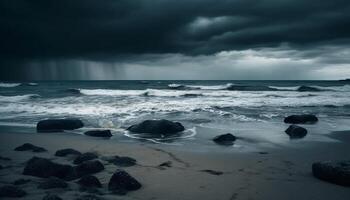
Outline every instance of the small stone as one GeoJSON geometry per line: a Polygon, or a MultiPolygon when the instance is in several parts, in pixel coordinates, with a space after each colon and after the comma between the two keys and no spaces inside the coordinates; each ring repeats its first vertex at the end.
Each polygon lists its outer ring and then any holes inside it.
{"type": "Polygon", "coordinates": [[[81,153],[79,151],[69,148],[65,149],[63,149],[56,151],[55,156],[62,157],[64,157],[68,155],[81,155],[81,153]]]}
{"type": "Polygon", "coordinates": [[[307,134],[307,130],[305,128],[295,125],[290,125],[285,131],[290,137],[292,139],[299,139],[305,137],[307,134]]]}
{"type": "Polygon", "coordinates": [[[29,143],[26,143],[22,145],[15,148],[14,150],[17,151],[25,151],[40,152],[46,152],[47,150],[45,148],[39,147],[29,143]]]}
{"type": "Polygon", "coordinates": [[[134,178],[128,174],[128,173],[123,170],[117,170],[113,175],[110,180],[108,185],[108,189],[113,192],[117,194],[125,194],[129,191],[137,190],[141,188],[142,185],[134,178]]]}
{"type": "Polygon", "coordinates": [[[217,136],[214,138],[213,139],[214,142],[221,145],[233,145],[233,142],[237,139],[236,136],[233,135],[229,133],[228,133],[226,134],[225,134],[217,136]]]}
{"type": "Polygon", "coordinates": [[[76,174],[77,177],[83,177],[83,176],[92,174],[100,172],[104,170],[104,166],[101,162],[96,160],[97,161],[87,161],[75,167],[74,167],[76,174]]]}
{"type": "Polygon", "coordinates": [[[213,175],[222,175],[223,173],[224,172],[207,169],[205,170],[201,170],[201,172],[205,172],[213,175]]]}

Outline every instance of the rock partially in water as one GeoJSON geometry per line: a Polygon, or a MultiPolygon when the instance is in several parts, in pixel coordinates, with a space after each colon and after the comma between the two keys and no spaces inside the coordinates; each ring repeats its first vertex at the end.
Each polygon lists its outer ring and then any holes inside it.
{"type": "Polygon", "coordinates": [[[117,194],[125,194],[129,191],[132,191],[140,189],[142,185],[134,178],[128,174],[128,173],[123,170],[117,170],[113,175],[110,180],[108,185],[108,189],[113,192],[117,194]]]}
{"type": "Polygon", "coordinates": [[[74,160],[74,164],[80,164],[86,161],[92,160],[98,158],[98,157],[95,153],[87,152],[88,153],[84,153],[80,155],[74,160]]]}
{"type": "Polygon", "coordinates": [[[112,163],[117,166],[122,167],[128,167],[136,165],[136,159],[130,157],[122,156],[111,156],[109,157],[104,157],[103,159],[109,162],[110,163],[112,163]]]}
{"type": "Polygon", "coordinates": [[[317,178],[318,178],[325,181],[340,185],[346,186],[350,186],[350,160],[346,160],[348,161],[335,161],[319,162],[313,163],[312,168],[313,175],[317,178]]]}
{"type": "Polygon", "coordinates": [[[305,137],[307,134],[307,130],[305,128],[295,125],[290,125],[285,131],[285,133],[287,133],[291,139],[299,139],[305,137]]]}
{"type": "Polygon", "coordinates": [[[95,187],[99,188],[103,186],[102,185],[98,179],[95,176],[89,175],[85,176],[83,176],[77,183],[82,186],[85,187],[95,187]]]}
{"type": "Polygon", "coordinates": [[[31,182],[31,180],[29,179],[24,179],[20,178],[22,179],[18,179],[13,182],[14,185],[21,185],[31,182]]]}
{"type": "Polygon", "coordinates": [[[180,123],[178,122],[174,122],[167,120],[161,119],[163,120],[147,120],[135,125],[129,126],[131,127],[127,128],[130,132],[139,133],[145,133],[152,134],[158,136],[165,135],[163,136],[168,136],[181,132],[185,130],[184,126],[180,123]]]}
{"type": "Polygon", "coordinates": [[[43,182],[38,185],[38,188],[43,189],[61,188],[67,188],[68,186],[68,184],[63,180],[55,177],[51,177],[47,179],[43,182]]]}
{"type": "Polygon", "coordinates": [[[37,123],[37,132],[62,132],[65,130],[72,130],[80,128],[82,128],[84,125],[82,121],[78,119],[46,119],[48,120],[43,120],[37,123]]]}
{"type": "Polygon", "coordinates": [[[15,186],[9,185],[4,186],[0,187],[0,197],[7,197],[11,198],[22,197],[26,195],[27,193],[23,190],[15,186]]]}
{"type": "Polygon", "coordinates": [[[93,131],[88,131],[84,133],[85,135],[95,137],[112,137],[111,131],[109,130],[91,130],[93,131]]]}
{"type": "Polygon", "coordinates": [[[68,155],[80,155],[82,154],[78,151],[71,148],[66,148],[68,149],[63,149],[56,151],[55,156],[62,157],[64,157],[68,155]]]}
{"type": "Polygon", "coordinates": [[[92,174],[100,172],[104,170],[104,166],[101,162],[96,160],[97,161],[87,161],[82,163],[75,167],[74,168],[76,175],[77,178],[92,174]]]}
{"type": "Polygon", "coordinates": [[[294,124],[312,124],[317,122],[318,120],[318,118],[314,115],[293,115],[286,117],[284,120],[285,123],[294,124]]]}
{"type": "Polygon", "coordinates": [[[29,143],[26,143],[22,145],[15,148],[14,150],[17,151],[25,151],[40,152],[46,152],[47,150],[45,148],[39,147],[29,143]]]}
{"type": "Polygon", "coordinates": [[[48,194],[44,196],[42,200],[61,200],[63,199],[59,197],[59,196],[51,194],[48,194]]]}
{"type": "Polygon", "coordinates": [[[33,157],[27,162],[25,167],[23,171],[23,175],[29,175],[43,178],[47,178],[52,176],[66,180],[72,180],[76,177],[74,168],[72,166],[68,165],[64,165],[52,162],[49,159],[37,157],[33,157]]]}
{"type": "Polygon", "coordinates": [[[233,145],[233,143],[237,138],[237,137],[229,133],[221,135],[220,135],[213,138],[213,141],[218,144],[223,145],[233,145]]]}

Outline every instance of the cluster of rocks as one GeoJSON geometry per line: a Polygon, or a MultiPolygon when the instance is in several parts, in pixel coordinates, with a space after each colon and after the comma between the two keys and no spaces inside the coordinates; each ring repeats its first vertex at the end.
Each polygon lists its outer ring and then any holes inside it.
{"type": "MultiPolygon", "coordinates": [[[[95,174],[101,172],[105,169],[104,165],[98,160],[98,155],[90,152],[82,153],[69,147],[68,149],[62,149],[55,152],[55,156],[59,157],[72,156],[76,157],[73,162],[74,165],[62,164],[55,162],[49,159],[35,156],[26,162],[25,166],[22,173],[24,175],[33,176],[45,179],[36,187],[39,189],[68,188],[69,186],[68,181],[74,181],[79,184],[82,190],[95,191],[103,186],[99,179],[92,174],[95,174]]],[[[108,184],[108,190],[114,194],[124,195],[128,192],[140,189],[143,186],[139,182],[124,170],[118,169],[111,177],[108,184]]],[[[0,187],[0,197],[23,197],[28,193],[17,186],[19,186],[31,182],[31,179],[19,179],[14,181],[12,185],[7,185],[0,187]]],[[[136,164],[136,160],[129,157],[124,157],[114,156],[112,157],[105,157],[106,160],[118,166],[131,166],[136,164]]],[[[31,144],[27,143],[16,148],[16,151],[22,151],[26,150],[36,152],[32,149],[44,149],[31,144]]],[[[49,194],[43,197],[43,200],[57,200],[62,199],[56,195],[49,194]]],[[[81,197],[81,199],[100,199],[96,196],[92,195],[89,197],[81,197]]]]}

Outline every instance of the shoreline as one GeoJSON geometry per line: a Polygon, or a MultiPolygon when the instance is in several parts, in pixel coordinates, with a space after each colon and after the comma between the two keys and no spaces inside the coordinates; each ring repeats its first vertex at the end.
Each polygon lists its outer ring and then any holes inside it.
{"type": "Polygon", "coordinates": [[[317,161],[350,159],[349,150],[349,139],[350,131],[343,131],[332,135],[342,142],[313,142],[302,148],[291,148],[271,149],[264,152],[237,152],[233,151],[213,152],[194,152],[171,148],[163,145],[156,145],[145,143],[119,143],[115,140],[109,140],[65,133],[36,134],[18,133],[0,133],[1,148],[0,153],[1,157],[10,157],[11,161],[0,161],[5,168],[0,171],[1,185],[12,183],[16,179],[21,178],[32,179],[33,182],[20,186],[29,194],[21,199],[40,199],[47,193],[57,194],[64,199],[73,199],[88,193],[79,191],[75,180],[69,182],[69,189],[61,189],[41,190],[36,188],[37,184],[43,180],[40,178],[21,175],[25,162],[33,156],[49,158],[58,163],[71,164],[73,160],[53,156],[55,151],[64,148],[72,148],[84,152],[96,152],[100,157],[116,155],[133,157],[137,160],[137,165],[130,167],[120,167],[103,162],[105,170],[94,175],[101,181],[103,188],[99,191],[104,195],[97,195],[104,199],[189,199],[216,199],[220,200],[249,199],[342,199],[350,195],[348,187],[339,186],[319,180],[312,176],[311,169],[311,164],[317,161]],[[117,168],[122,168],[133,176],[143,185],[141,189],[129,193],[125,196],[118,196],[110,194],[107,189],[108,180],[117,168]],[[29,143],[46,148],[48,152],[40,153],[12,151],[13,149],[24,143],[29,143]],[[171,162],[171,166],[161,170],[156,166],[169,161],[171,162]],[[214,172],[221,172],[222,174],[216,176],[214,172]]]}

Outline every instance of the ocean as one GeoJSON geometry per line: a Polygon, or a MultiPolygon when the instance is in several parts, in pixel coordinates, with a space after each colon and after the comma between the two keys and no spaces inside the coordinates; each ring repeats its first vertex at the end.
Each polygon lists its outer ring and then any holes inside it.
{"type": "Polygon", "coordinates": [[[320,121],[315,125],[304,125],[310,133],[302,141],[322,141],[333,142],[327,135],[334,131],[350,130],[350,87],[349,82],[333,81],[166,81],[160,80],[158,81],[42,81],[33,83],[25,82],[0,82],[0,132],[20,132],[35,133],[35,126],[38,121],[49,118],[63,118],[72,117],[82,119],[86,127],[82,129],[72,131],[68,133],[80,134],[89,129],[110,129],[114,135],[113,139],[124,142],[147,142],[178,146],[197,146],[201,149],[207,149],[213,146],[211,138],[222,133],[231,133],[244,139],[234,145],[237,149],[254,149],[258,146],[266,146],[270,147],[291,144],[284,131],[289,126],[283,123],[284,117],[293,114],[316,114],[320,121]],[[129,126],[147,119],[166,119],[181,122],[186,128],[185,133],[169,138],[143,138],[139,135],[131,134],[124,130],[129,126]],[[256,145],[246,145],[252,143],[256,145]]]}

